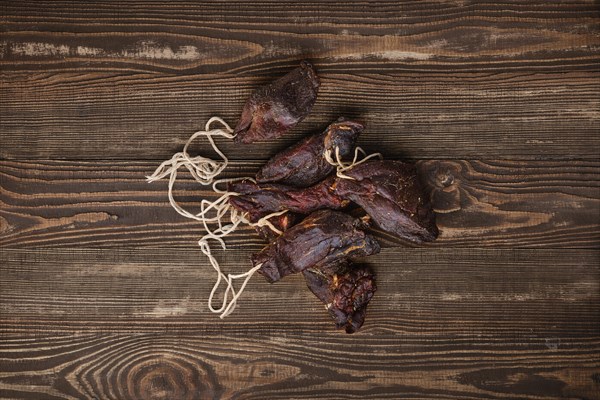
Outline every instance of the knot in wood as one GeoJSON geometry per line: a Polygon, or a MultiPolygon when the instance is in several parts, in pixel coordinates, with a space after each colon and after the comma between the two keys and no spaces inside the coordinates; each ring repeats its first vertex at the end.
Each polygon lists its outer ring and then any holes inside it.
{"type": "Polygon", "coordinates": [[[122,366],[123,371],[117,374],[123,380],[118,384],[130,399],[212,399],[218,397],[219,386],[211,368],[200,363],[196,360],[177,354],[161,352],[151,354],[140,354],[140,358],[122,366]]]}

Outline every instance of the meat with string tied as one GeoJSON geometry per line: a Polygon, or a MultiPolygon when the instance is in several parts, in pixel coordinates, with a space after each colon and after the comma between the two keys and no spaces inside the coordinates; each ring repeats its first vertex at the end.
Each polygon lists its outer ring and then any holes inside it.
{"type": "Polygon", "coordinates": [[[380,160],[374,160],[359,164],[343,173],[351,179],[339,178],[334,186],[334,192],[341,198],[350,200],[363,208],[373,221],[374,225],[402,239],[417,243],[434,241],[438,235],[438,229],[435,222],[435,216],[428,195],[419,181],[416,168],[413,164],[405,163],[400,161],[380,160]]]}
{"type": "Polygon", "coordinates": [[[275,282],[288,275],[301,272],[308,268],[340,265],[348,261],[378,253],[380,249],[378,242],[369,234],[364,231],[368,225],[365,219],[357,219],[345,213],[326,209],[315,211],[296,225],[288,229],[273,242],[258,253],[252,256],[252,262],[255,267],[260,266],[259,272],[271,283],[275,282]]]}
{"type": "Polygon", "coordinates": [[[315,184],[331,174],[336,168],[326,160],[324,155],[328,151],[332,154],[338,154],[342,160],[347,160],[354,150],[354,145],[364,126],[359,123],[341,118],[329,125],[324,132],[312,135],[272,157],[259,171],[256,176],[257,182],[262,183],[272,182],[299,187],[307,187],[315,184]]]}

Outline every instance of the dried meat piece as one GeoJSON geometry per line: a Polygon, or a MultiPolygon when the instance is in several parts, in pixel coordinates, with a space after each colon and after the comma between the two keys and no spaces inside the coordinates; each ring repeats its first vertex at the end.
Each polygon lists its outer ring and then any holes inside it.
{"type": "MultiPolygon", "coordinates": [[[[287,212],[283,214],[269,218],[269,222],[277,229],[282,232],[284,232],[296,223],[300,219],[299,215],[291,212],[287,212]]],[[[254,227],[259,236],[269,243],[273,241],[279,237],[279,233],[273,231],[270,227],[266,225],[256,226],[254,227]]]]}
{"type": "Polygon", "coordinates": [[[234,141],[238,143],[250,143],[263,140],[278,138],[293,127],[308,115],[316,99],[320,83],[315,71],[310,63],[303,61],[301,65],[284,76],[269,84],[255,90],[245,104],[239,121],[234,131],[235,136],[234,141]]]}
{"type": "Polygon", "coordinates": [[[337,122],[330,124],[324,132],[308,137],[295,145],[277,154],[266,163],[256,175],[256,180],[260,183],[273,182],[300,187],[308,187],[320,181],[332,173],[335,168],[324,157],[325,151],[330,150],[334,155],[337,147],[341,159],[347,159],[353,152],[355,141],[364,128],[362,124],[340,118],[337,122]]]}
{"type": "Polygon", "coordinates": [[[335,193],[341,197],[353,201],[364,209],[378,227],[403,239],[418,243],[433,241],[438,237],[438,229],[435,223],[435,216],[427,194],[424,190],[418,179],[416,167],[412,164],[405,163],[400,161],[376,160],[357,165],[343,173],[353,179],[339,179],[335,188],[335,193]]]}
{"type": "Polygon", "coordinates": [[[310,268],[303,271],[306,283],[311,292],[325,304],[338,329],[345,328],[347,333],[354,333],[361,327],[364,321],[367,306],[377,288],[372,270],[367,265],[355,265],[348,262],[336,267],[327,266],[320,268],[310,268]]]}
{"type": "Polygon", "coordinates": [[[345,207],[350,201],[342,199],[334,193],[335,177],[332,176],[311,187],[301,189],[277,184],[257,184],[249,180],[245,180],[229,184],[228,191],[238,193],[229,199],[230,204],[239,211],[248,214],[248,219],[252,222],[256,222],[261,218],[272,213],[285,210],[301,214],[307,214],[323,208],[338,209],[345,207]]]}
{"type": "Polygon", "coordinates": [[[271,244],[267,246],[260,252],[252,256],[253,266],[262,265],[258,272],[262,274],[269,282],[273,283],[290,274],[298,273],[308,268],[319,268],[326,265],[335,266],[354,259],[378,253],[380,249],[379,245],[373,237],[363,231],[367,226],[363,220],[356,219],[342,212],[329,210],[320,210],[311,214],[298,224],[290,228],[271,244]]]}

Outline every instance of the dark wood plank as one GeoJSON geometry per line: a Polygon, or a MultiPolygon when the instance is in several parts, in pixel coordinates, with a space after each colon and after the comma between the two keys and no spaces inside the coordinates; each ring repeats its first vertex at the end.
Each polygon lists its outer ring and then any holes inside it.
{"type": "MultiPolygon", "coordinates": [[[[377,71],[363,74],[330,72],[325,68],[322,74],[322,89],[313,111],[306,120],[283,138],[254,145],[235,145],[229,140],[220,141],[223,151],[233,159],[264,159],[270,154],[295,142],[308,133],[320,131],[329,123],[342,115],[363,121],[367,127],[359,143],[369,151],[384,151],[389,157],[444,158],[568,159],[573,158],[597,159],[600,152],[600,72],[518,73],[397,72],[377,71]]],[[[174,75],[78,73],[5,73],[0,76],[0,133],[2,137],[1,158],[17,160],[43,158],[78,159],[163,159],[178,151],[193,132],[202,128],[210,116],[217,115],[234,125],[246,99],[254,88],[280,75],[279,70],[266,77],[243,77],[231,74],[196,74],[174,75]]],[[[207,146],[198,141],[198,150],[207,151],[207,146]]]]}
{"type": "MultiPolygon", "coordinates": [[[[168,204],[166,182],[146,183],[143,176],[151,173],[158,163],[147,162],[65,162],[55,161],[21,162],[4,161],[0,165],[0,200],[2,204],[0,238],[2,247],[70,247],[74,246],[111,247],[133,246],[156,247],[194,247],[202,235],[201,224],[178,215],[168,204]]],[[[600,247],[600,163],[590,161],[553,162],[481,161],[439,161],[419,162],[420,170],[429,187],[437,211],[441,237],[432,245],[438,247],[459,246],[528,247],[532,246],[594,248],[600,247]]],[[[182,173],[182,180],[174,195],[190,210],[198,209],[200,198],[213,196],[210,192],[182,173]]],[[[252,229],[241,229],[226,240],[234,248],[259,249],[263,244],[252,229]]],[[[261,162],[240,162],[232,165],[225,177],[253,176],[261,162]]],[[[380,233],[380,238],[390,245],[393,238],[380,233]]]]}
{"type": "MultiPolygon", "coordinates": [[[[294,2],[263,0],[257,2],[113,1],[1,1],[0,12],[0,399],[261,399],[274,398],[381,399],[600,399],[600,155],[600,11],[597,1],[527,2],[408,1],[294,2]],[[213,114],[233,124],[252,89],[281,75],[305,58],[315,63],[322,78],[322,91],[310,117],[284,138],[252,146],[235,146],[223,140],[223,150],[235,161],[225,176],[251,176],[268,156],[343,115],[365,122],[367,129],[359,143],[370,152],[382,151],[387,158],[415,159],[434,201],[443,237],[431,246],[408,247],[377,231],[385,249],[366,261],[377,271],[378,287],[362,331],[352,336],[335,330],[321,303],[310,294],[299,275],[270,286],[259,276],[253,277],[235,313],[223,320],[208,311],[206,303],[215,276],[195,243],[202,233],[198,224],[177,215],[166,202],[166,182],[146,184],[142,178],[173,153],[213,114]]],[[[251,229],[244,229],[227,239],[229,251],[215,251],[226,273],[247,270],[250,254],[263,245],[251,229]]],[[[175,195],[192,210],[208,193],[185,176],[175,195]]],[[[207,152],[207,146],[197,145],[193,151],[207,152]]]]}
{"type": "Polygon", "coordinates": [[[598,341],[575,340],[561,343],[555,348],[557,341],[534,338],[495,343],[477,339],[461,342],[431,337],[425,339],[414,336],[367,338],[332,337],[326,334],[317,340],[312,336],[251,336],[238,338],[160,333],[152,335],[71,335],[62,338],[18,340],[0,345],[5,371],[0,379],[0,397],[15,399],[266,399],[275,398],[314,399],[435,399],[598,399],[598,359],[593,354],[600,349],[598,341]],[[11,344],[18,347],[5,349],[11,344]]]}
{"type": "MultiPolygon", "coordinates": [[[[388,249],[369,260],[378,273],[379,289],[371,304],[366,325],[354,336],[334,330],[320,303],[313,298],[297,275],[271,286],[258,277],[253,278],[237,311],[223,321],[208,312],[205,303],[213,278],[210,268],[195,252],[163,249],[49,250],[4,250],[0,255],[2,322],[0,326],[0,395],[9,398],[151,398],[193,398],[195,392],[206,398],[402,398],[596,398],[599,392],[600,311],[599,254],[593,250],[507,249],[388,249]]],[[[224,267],[241,269],[242,252],[228,252],[223,258],[224,267]]]]}
{"type": "Polygon", "coordinates": [[[398,2],[393,1],[373,3],[364,1],[324,4],[317,2],[298,2],[262,1],[233,6],[228,2],[131,2],[126,8],[119,1],[96,3],[91,8],[86,2],[44,2],[18,1],[2,3],[4,33],[0,59],[6,70],[96,71],[233,72],[267,71],[294,62],[299,57],[309,57],[327,69],[365,71],[375,68],[437,71],[460,70],[466,71],[519,69],[562,72],[566,68],[596,70],[600,51],[597,20],[599,8],[593,0],[551,4],[542,1],[469,3],[453,1],[398,2]]]}
{"type": "Polygon", "coordinates": [[[369,130],[362,140],[369,150],[384,148],[392,154],[423,158],[573,158],[597,158],[600,148],[597,132],[600,128],[598,8],[593,1],[550,4],[543,2],[462,3],[458,2],[386,2],[374,6],[368,2],[345,2],[338,4],[261,2],[231,7],[229,3],[132,3],[125,8],[118,2],[102,2],[93,7],[77,2],[45,4],[43,2],[3,2],[3,41],[0,47],[2,120],[0,130],[4,137],[0,158],[128,159],[132,158],[159,159],[172,152],[211,115],[218,114],[234,124],[251,89],[286,72],[302,58],[313,59],[323,78],[323,90],[311,117],[284,140],[248,147],[225,146],[228,154],[237,159],[263,158],[265,153],[297,140],[304,132],[318,130],[342,114],[365,121],[369,130]]]}
{"type": "MultiPolygon", "coordinates": [[[[165,329],[176,332],[240,335],[284,330],[308,334],[335,331],[322,305],[308,290],[301,276],[295,275],[271,285],[258,275],[252,278],[238,308],[231,316],[222,320],[209,312],[206,303],[215,280],[215,272],[202,254],[194,249],[2,249],[2,332],[20,334],[27,330],[34,332],[52,331],[58,333],[77,331],[95,332],[150,333],[165,329]]],[[[366,336],[391,332],[397,334],[494,335],[509,337],[542,332],[565,338],[598,335],[600,303],[599,256],[597,250],[565,249],[431,249],[389,248],[365,260],[377,273],[378,290],[369,310],[369,317],[363,331],[366,336]]],[[[224,271],[234,273],[248,270],[250,251],[230,250],[216,252],[224,271]]]]}

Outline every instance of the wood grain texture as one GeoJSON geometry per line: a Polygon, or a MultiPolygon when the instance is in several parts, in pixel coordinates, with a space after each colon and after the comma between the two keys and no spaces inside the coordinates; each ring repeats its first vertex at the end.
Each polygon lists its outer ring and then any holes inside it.
{"type": "MultiPolygon", "coordinates": [[[[206,303],[216,277],[206,258],[197,250],[157,249],[4,249],[2,253],[3,289],[0,295],[3,305],[1,333],[22,333],[26,327],[34,332],[45,329],[60,333],[79,331],[102,333],[114,332],[132,334],[164,331],[193,333],[197,331],[241,335],[273,332],[332,333],[342,338],[347,334],[335,330],[321,303],[308,291],[301,276],[295,275],[271,285],[258,275],[251,280],[238,309],[229,317],[222,320],[209,312],[206,303]]],[[[368,312],[366,327],[357,337],[388,332],[418,334],[425,336],[432,334],[509,336],[527,334],[540,329],[562,337],[591,336],[597,333],[600,255],[594,250],[559,249],[452,249],[390,248],[364,260],[377,272],[378,290],[368,312]]],[[[217,254],[225,271],[236,273],[248,270],[251,251],[231,250],[217,254]]]]}
{"type": "MultiPolygon", "coordinates": [[[[311,295],[298,275],[271,285],[258,277],[253,279],[237,311],[223,321],[208,312],[205,303],[213,278],[210,266],[193,252],[170,250],[47,250],[9,250],[2,252],[2,314],[0,354],[0,393],[5,397],[90,398],[114,399],[186,398],[425,398],[596,398],[600,389],[597,372],[600,364],[597,322],[600,317],[599,255],[593,250],[489,249],[388,249],[369,259],[379,276],[379,288],[369,308],[366,325],[354,336],[335,331],[320,302],[311,295]]],[[[241,269],[237,262],[247,253],[230,252],[223,259],[224,268],[241,269]]]]}
{"type": "MultiPolygon", "coordinates": [[[[597,1],[357,1],[335,2],[261,0],[252,2],[118,1],[0,1],[0,398],[13,399],[386,399],[600,399],[600,8],[597,1]],[[377,271],[378,287],[362,330],[351,336],[335,330],[321,303],[310,293],[299,275],[271,285],[254,276],[235,313],[222,321],[205,306],[215,274],[196,245],[201,226],[177,215],[168,205],[165,182],[146,184],[143,177],[181,148],[189,136],[215,114],[234,125],[250,91],[295,67],[302,58],[313,61],[323,81],[312,115],[282,139],[245,147],[220,140],[222,150],[234,161],[225,176],[251,176],[269,156],[343,115],[365,122],[367,128],[358,143],[369,152],[382,151],[388,159],[414,159],[436,207],[442,235],[438,242],[416,249],[377,231],[385,249],[367,261],[377,271]]],[[[263,245],[253,231],[244,228],[226,240],[230,250],[215,252],[226,272],[242,272],[249,267],[248,256],[263,245]]],[[[191,210],[209,193],[183,174],[175,196],[191,210]]],[[[210,149],[198,142],[191,151],[206,154],[210,149]]]]}
{"type": "Polygon", "coordinates": [[[271,69],[287,65],[300,57],[309,57],[327,69],[366,71],[376,68],[418,70],[480,70],[494,71],[512,69],[563,71],[567,68],[598,71],[596,62],[600,53],[600,39],[597,26],[598,8],[594,1],[548,3],[543,1],[519,2],[508,1],[483,3],[452,1],[399,2],[395,1],[373,3],[364,1],[323,4],[318,2],[288,3],[276,1],[262,1],[232,6],[226,2],[195,3],[189,2],[146,2],[130,3],[124,8],[120,2],[103,2],[91,7],[84,3],[15,1],[3,3],[4,28],[1,61],[8,70],[95,71],[126,71],[219,73],[224,72],[246,73],[258,71],[272,75],[271,69]]]}
{"type": "Polygon", "coordinates": [[[149,335],[77,335],[47,339],[49,344],[20,340],[13,342],[21,351],[9,355],[23,357],[22,361],[8,360],[3,363],[12,370],[1,379],[0,394],[6,398],[82,399],[254,399],[276,398],[312,399],[316,398],[339,399],[416,399],[433,398],[456,399],[491,398],[548,399],[597,399],[598,359],[588,355],[599,349],[598,341],[573,340],[561,341],[558,349],[553,348],[559,342],[554,338],[547,339],[535,337],[490,344],[489,338],[464,340],[465,345],[457,345],[460,339],[448,342],[435,336],[424,339],[410,335],[396,337],[383,335],[379,339],[359,338],[335,338],[325,334],[317,342],[312,335],[221,337],[166,334],[149,335]],[[341,345],[354,350],[340,353],[341,345]],[[40,369],[33,374],[29,370],[34,366],[40,369]]]}
{"type": "MultiPolygon", "coordinates": [[[[219,141],[221,148],[232,160],[263,159],[312,132],[319,132],[341,115],[360,120],[368,127],[359,140],[362,147],[371,152],[382,151],[391,157],[444,158],[568,159],[573,158],[597,159],[600,152],[600,73],[588,72],[532,73],[528,72],[506,73],[434,73],[426,72],[412,73],[379,71],[364,73],[330,73],[318,63],[323,86],[311,115],[282,139],[253,145],[236,145],[228,140],[219,141]]],[[[206,121],[213,115],[221,116],[232,125],[236,123],[245,100],[254,88],[282,74],[274,70],[268,77],[243,77],[231,74],[187,75],[145,74],[119,75],[103,73],[9,73],[1,75],[0,96],[0,132],[3,136],[0,157],[14,159],[51,158],[74,159],[148,159],[161,160],[178,151],[193,132],[203,128],[206,121]]],[[[196,148],[207,153],[208,145],[199,140],[196,148]]]]}
{"type": "Polygon", "coordinates": [[[161,159],[168,156],[212,115],[220,115],[233,125],[252,89],[286,72],[302,58],[313,60],[323,79],[322,90],[311,117],[283,140],[254,146],[224,146],[233,159],[264,159],[264,152],[292,143],[307,132],[318,131],[342,114],[363,120],[369,128],[362,140],[368,150],[381,150],[417,158],[598,158],[600,146],[597,133],[600,129],[600,34],[597,5],[593,1],[553,3],[541,2],[501,2],[485,3],[446,1],[404,2],[344,2],[339,4],[258,2],[248,4],[164,2],[134,2],[123,8],[120,2],[95,3],[94,7],[74,2],[2,2],[3,30],[0,45],[0,81],[2,158],[133,159],[161,159]]]}
{"type": "MultiPolygon", "coordinates": [[[[69,247],[73,246],[112,247],[128,246],[167,247],[193,247],[202,234],[201,224],[178,215],[168,204],[166,182],[146,183],[143,176],[152,172],[157,163],[141,162],[61,162],[57,161],[17,162],[5,161],[0,164],[1,210],[0,247],[69,247]]],[[[432,196],[442,237],[431,245],[436,247],[459,246],[477,247],[492,246],[592,247],[600,248],[600,163],[590,161],[556,162],[462,161],[419,161],[419,168],[432,196]]],[[[187,209],[198,210],[199,198],[215,198],[214,194],[182,173],[182,180],[174,195],[187,209]]],[[[226,242],[235,248],[259,249],[262,243],[252,228],[238,230],[226,242]]],[[[262,162],[236,162],[228,171],[227,177],[253,176],[262,162]]],[[[391,245],[394,239],[380,232],[379,237],[391,245]]]]}

